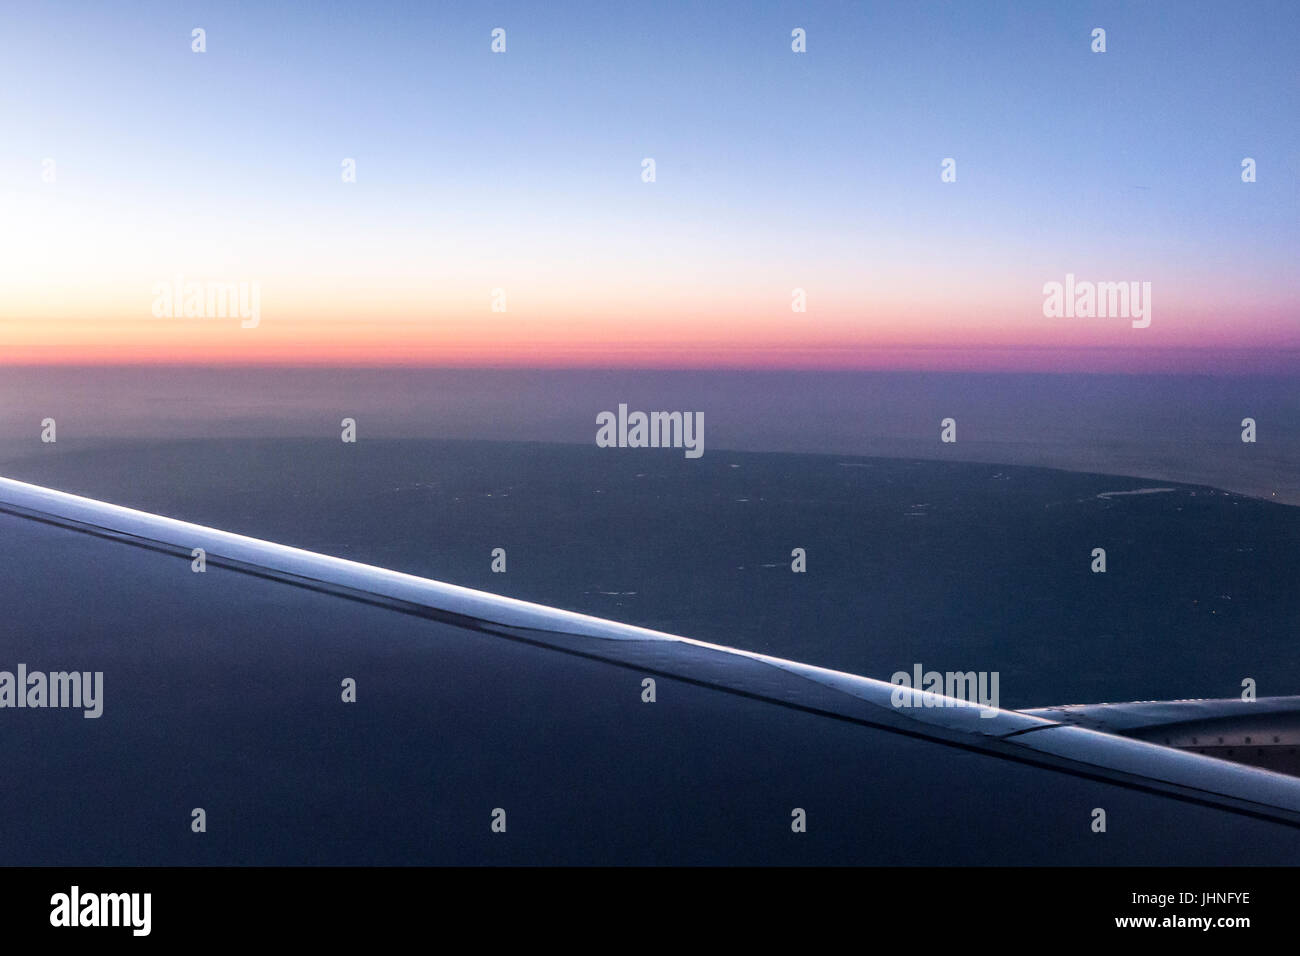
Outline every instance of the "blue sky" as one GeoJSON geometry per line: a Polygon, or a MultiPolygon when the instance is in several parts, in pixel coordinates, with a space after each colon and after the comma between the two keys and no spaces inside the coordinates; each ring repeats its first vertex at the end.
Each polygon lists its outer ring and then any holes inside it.
{"type": "MultiPolygon", "coordinates": [[[[39,161],[57,157],[66,224],[90,223],[99,247],[139,245],[153,275],[177,266],[148,243],[165,230],[206,233],[186,263],[218,257],[247,272],[293,275],[298,286],[351,269],[377,290],[418,282],[424,263],[464,256],[581,287],[589,279],[574,264],[635,272],[631,284],[735,287],[753,276],[786,272],[824,290],[841,311],[867,307],[884,286],[891,307],[926,290],[917,273],[928,262],[944,282],[974,284],[1001,303],[1068,271],[1153,278],[1185,300],[1233,313],[1253,305],[1295,301],[1300,97],[1293,53],[1300,34],[1300,5],[1283,3],[653,3],[16,3],[0,12],[5,137],[0,163],[12,234],[8,258],[21,272],[25,224],[41,217],[39,161]],[[343,156],[358,160],[356,189],[336,189],[343,156]],[[1238,177],[1243,155],[1257,160],[1260,181],[1245,188],[1238,177]],[[939,160],[957,159],[958,183],[938,187],[939,160]],[[658,163],[654,189],[639,182],[639,161],[649,155],[658,163]],[[492,28],[507,29],[507,54],[489,54],[492,28]],[[791,54],[792,28],[807,29],[808,53],[791,54]],[[1091,29],[1107,29],[1107,53],[1089,51],[1091,29]],[[207,30],[207,53],[190,52],[190,29],[207,30]],[[292,247],[315,266],[275,258],[292,247]]],[[[95,270],[71,254],[64,277],[95,270]]]]}

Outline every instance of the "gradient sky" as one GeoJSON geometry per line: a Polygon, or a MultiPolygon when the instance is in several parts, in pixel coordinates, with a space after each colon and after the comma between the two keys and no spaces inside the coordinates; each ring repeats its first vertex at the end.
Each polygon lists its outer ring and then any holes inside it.
{"type": "Polygon", "coordinates": [[[0,13],[0,363],[196,362],[313,364],[574,365],[1300,370],[1300,75],[1295,66],[1300,7],[1293,3],[284,3],[6,3],[0,13]],[[1042,286],[1071,272],[1081,279],[1151,281],[1155,314],[1148,330],[1119,319],[1044,319],[1042,286]],[[250,330],[229,319],[155,319],[150,312],[156,282],[185,279],[259,282],[262,324],[250,330]],[[507,29],[507,54],[489,52],[492,28],[507,29]],[[957,159],[958,182],[940,183],[940,160],[957,159]],[[790,52],[792,28],[807,29],[808,53],[790,52]],[[790,312],[792,288],[807,289],[808,313],[790,312]],[[1090,31],[1105,27],[1109,52],[1090,52],[1090,31]],[[1241,183],[1240,160],[1258,161],[1258,183],[1241,183]],[[190,30],[206,28],[208,52],[190,52],[190,30]],[[357,159],[357,184],[339,181],[344,157],[357,159]],[[491,289],[506,290],[508,313],[490,312],[491,289]],[[641,182],[641,158],[657,160],[657,183],[641,182]],[[40,180],[45,157],[57,161],[57,182],[40,180]]]}

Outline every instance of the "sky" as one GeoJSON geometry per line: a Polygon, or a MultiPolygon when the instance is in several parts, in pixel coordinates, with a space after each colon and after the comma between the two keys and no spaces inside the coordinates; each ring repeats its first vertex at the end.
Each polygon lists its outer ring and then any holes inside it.
{"type": "Polygon", "coordinates": [[[1294,66],[1300,7],[1292,3],[332,3],[16,3],[0,9],[0,364],[187,364],[1267,372],[1300,372],[1300,74],[1294,66]],[[1138,329],[1125,317],[1045,317],[1044,283],[1081,280],[1151,283],[1151,325],[1138,329]],[[177,282],[242,284],[259,304],[255,327],[228,316],[155,316],[157,297],[177,282]],[[1257,181],[1241,182],[1242,158],[1255,159],[1257,181]],[[206,30],[206,53],[192,52],[192,29],[206,30]],[[955,159],[956,182],[940,181],[943,159],[955,159]],[[806,30],[806,53],[791,50],[793,29],[806,30]],[[493,29],[505,29],[506,52],[491,51],[493,29]],[[1106,29],[1106,52],[1092,52],[1095,27],[1106,29]],[[355,160],[356,182],[343,182],[344,160],[355,160]],[[655,181],[642,181],[645,158],[655,160],[655,181]],[[807,311],[791,310],[800,288],[807,311]]]}

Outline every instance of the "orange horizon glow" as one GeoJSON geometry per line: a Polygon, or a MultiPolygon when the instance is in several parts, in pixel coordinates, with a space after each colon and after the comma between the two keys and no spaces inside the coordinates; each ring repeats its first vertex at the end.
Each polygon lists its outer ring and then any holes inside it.
{"type": "Polygon", "coordinates": [[[568,344],[516,342],[506,347],[489,348],[474,344],[413,347],[407,342],[359,350],[346,343],[314,343],[309,349],[297,344],[251,352],[226,345],[166,352],[155,345],[136,343],[91,351],[39,345],[5,349],[0,367],[70,367],[429,368],[576,368],[874,371],[921,371],[1224,374],[1300,374],[1300,349],[1153,348],[1124,350],[1100,347],[1018,346],[832,345],[813,347],[799,343],[739,346],[727,343],[704,343],[682,347],[656,343],[568,344]]]}
{"type": "Polygon", "coordinates": [[[579,313],[557,318],[558,310],[497,312],[459,310],[432,318],[403,318],[391,304],[372,320],[358,320],[336,311],[304,320],[265,310],[256,328],[241,328],[239,319],[161,319],[116,315],[95,320],[63,316],[0,319],[0,366],[206,365],[344,367],[579,367],[875,370],[1137,372],[1239,372],[1285,374],[1300,371],[1300,333],[1287,333],[1282,323],[1223,323],[1209,328],[1201,314],[1158,314],[1149,329],[1134,329],[1126,319],[1051,320],[1023,314],[995,320],[987,306],[976,312],[889,309],[867,314],[841,307],[818,314],[769,311],[677,309],[662,317],[579,313]]]}

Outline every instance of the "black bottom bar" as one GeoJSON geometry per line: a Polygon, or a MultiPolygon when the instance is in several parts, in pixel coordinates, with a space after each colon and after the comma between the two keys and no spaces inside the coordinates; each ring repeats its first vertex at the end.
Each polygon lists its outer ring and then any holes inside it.
{"type": "Polygon", "coordinates": [[[271,938],[332,944],[468,931],[483,941],[515,936],[541,944],[549,937],[666,941],[724,934],[733,942],[787,931],[814,937],[833,930],[864,940],[963,942],[1137,937],[1179,939],[1197,935],[1230,943],[1260,931],[1270,934],[1295,928],[1295,870],[1283,868],[1014,869],[897,868],[851,869],[287,869],[13,868],[0,871],[5,938],[73,939],[80,944],[111,940],[182,942],[244,941],[271,938]]]}

